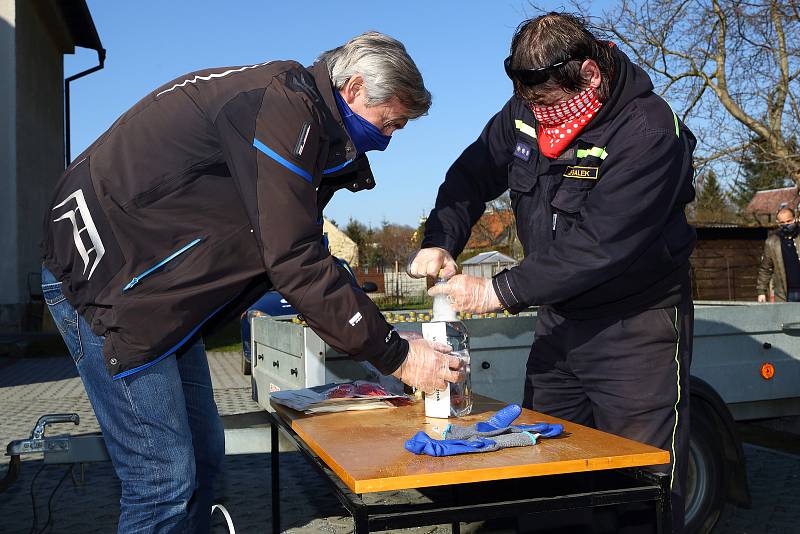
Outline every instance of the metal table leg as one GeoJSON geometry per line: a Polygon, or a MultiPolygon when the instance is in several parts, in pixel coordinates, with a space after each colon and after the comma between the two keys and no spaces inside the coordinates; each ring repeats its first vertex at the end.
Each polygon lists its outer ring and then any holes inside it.
{"type": "Polygon", "coordinates": [[[281,532],[280,527],[280,498],[279,475],[279,430],[277,424],[271,424],[271,476],[272,498],[272,530],[273,534],[278,534],[281,532]]]}
{"type": "MultiPolygon", "coordinates": [[[[459,486],[453,485],[451,488],[451,498],[454,506],[459,504],[459,486]]],[[[460,521],[453,521],[451,524],[451,530],[452,534],[460,534],[460,521]]]]}
{"type": "Polygon", "coordinates": [[[369,521],[369,512],[366,506],[360,505],[356,505],[351,512],[353,518],[354,528],[354,534],[367,534],[370,532],[369,521]]]}
{"type": "Polygon", "coordinates": [[[658,477],[658,481],[661,488],[661,495],[656,503],[657,519],[657,532],[660,534],[670,534],[672,531],[672,516],[671,497],[670,478],[667,474],[662,474],[658,477]]]}

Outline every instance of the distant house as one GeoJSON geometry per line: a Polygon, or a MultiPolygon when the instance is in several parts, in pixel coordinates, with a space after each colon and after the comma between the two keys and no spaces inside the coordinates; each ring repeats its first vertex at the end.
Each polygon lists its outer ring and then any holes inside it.
{"type": "Polygon", "coordinates": [[[471,235],[464,250],[484,250],[488,248],[509,248],[515,236],[514,215],[512,210],[508,209],[502,209],[498,210],[487,210],[473,227],[471,235]]]}
{"type": "Polygon", "coordinates": [[[330,253],[334,256],[345,261],[353,268],[357,267],[359,254],[358,245],[343,232],[326,218],[323,218],[323,234],[327,237],[330,253]]]}
{"type": "Polygon", "coordinates": [[[504,269],[516,266],[518,262],[512,258],[496,251],[489,251],[477,255],[462,262],[462,272],[469,275],[488,278],[493,276],[504,269]]]}
{"type": "Polygon", "coordinates": [[[785,207],[791,208],[796,211],[800,203],[800,192],[796,186],[759,191],[755,194],[744,210],[748,214],[752,215],[758,223],[764,226],[770,225],[774,223],[777,211],[785,207]]]}

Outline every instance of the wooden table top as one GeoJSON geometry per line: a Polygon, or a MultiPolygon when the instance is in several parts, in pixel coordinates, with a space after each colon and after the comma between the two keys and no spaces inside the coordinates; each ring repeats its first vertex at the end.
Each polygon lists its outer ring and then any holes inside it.
{"type": "Polygon", "coordinates": [[[293,430],[355,494],[527,477],[654,465],[669,463],[670,453],[661,449],[525,409],[515,423],[530,424],[538,422],[562,423],[565,433],[556,438],[542,439],[535,445],[490,452],[441,457],[414,454],[405,450],[404,443],[421,429],[436,438],[448,423],[470,425],[488,418],[506,404],[476,395],[472,415],[458,419],[438,419],[425,417],[423,401],[399,408],[306,415],[277,404],[271,404],[278,416],[290,423],[293,430]]]}

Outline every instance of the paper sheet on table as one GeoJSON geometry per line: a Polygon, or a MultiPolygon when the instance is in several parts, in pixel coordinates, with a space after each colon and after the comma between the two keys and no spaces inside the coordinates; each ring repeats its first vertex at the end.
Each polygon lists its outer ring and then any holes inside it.
{"type": "Polygon", "coordinates": [[[396,407],[392,402],[405,402],[409,399],[404,395],[383,395],[379,396],[371,395],[367,396],[359,395],[353,397],[335,398],[327,398],[325,392],[341,384],[332,383],[305,389],[276,391],[270,394],[270,398],[277,403],[308,414],[336,412],[354,410],[366,410],[396,407]]]}

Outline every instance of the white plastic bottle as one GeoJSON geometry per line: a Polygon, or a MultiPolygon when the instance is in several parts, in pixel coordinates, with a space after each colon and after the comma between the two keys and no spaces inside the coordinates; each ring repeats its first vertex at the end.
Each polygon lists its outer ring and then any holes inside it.
{"type": "MultiPolygon", "coordinates": [[[[461,381],[449,384],[446,390],[438,390],[432,394],[425,397],[426,416],[435,417],[461,417],[469,414],[472,409],[472,401],[469,346],[469,335],[465,325],[458,319],[457,315],[448,302],[446,295],[438,295],[433,298],[433,313],[432,322],[422,324],[423,337],[428,340],[448,343],[452,348],[451,355],[456,356],[462,361],[464,373],[461,381]]],[[[442,279],[438,279],[436,285],[447,283],[442,279]]]]}

